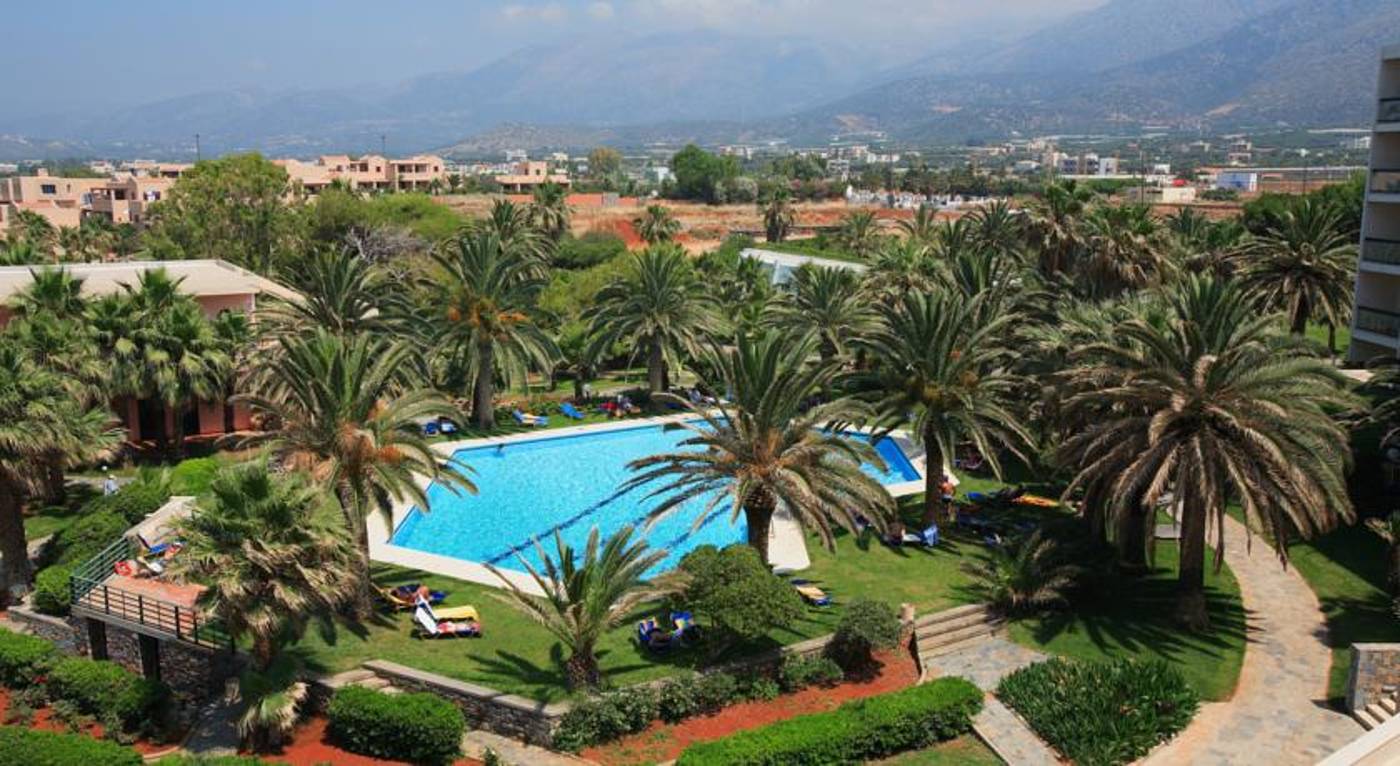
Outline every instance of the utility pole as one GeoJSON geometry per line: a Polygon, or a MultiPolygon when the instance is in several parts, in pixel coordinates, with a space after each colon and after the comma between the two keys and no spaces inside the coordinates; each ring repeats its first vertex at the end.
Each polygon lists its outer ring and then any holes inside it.
{"type": "Polygon", "coordinates": [[[199,162],[201,159],[201,153],[200,134],[196,132],[195,137],[196,158],[196,162],[199,162]]]}

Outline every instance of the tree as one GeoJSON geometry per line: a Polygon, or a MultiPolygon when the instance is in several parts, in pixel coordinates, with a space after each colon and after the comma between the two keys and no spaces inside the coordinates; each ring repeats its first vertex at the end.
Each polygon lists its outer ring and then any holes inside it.
{"type": "Polygon", "coordinates": [[[846,359],[852,342],[875,327],[877,316],[862,291],[859,279],[854,272],[841,268],[804,265],[795,271],[787,293],[777,302],[775,312],[775,326],[793,334],[814,333],[818,338],[818,351],[824,361],[846,359]]]}
{"type": "Polygon", "coordinates": [[[672,242],[681,229],[681,225],[666,206],[658,204],[648,206],[642,214],[632,220],[632,224],[638,235],[645,242],[651,246],[672,242]]]}
{"type": "Polygon", "coordinates": [[[597,147],[588,154],[588,164],[590,176],[600,179],[607,179],[621,172],[623,157],[617,150],[609,147],[597,147]]]}
{"type": "Polygon", "coordinates": [[[495,427],[494,399],[495,381],[499,374],[509,386],[524,380],[529,368],[548,370],[559,353],[553,341],[532,318],[537,295],[545,284],[540,263],[520,250],[510,248],[493,231],[464,232],[453,248],[443,248],[432,256],[437,271],[423,280],[428,308],[436,324],[438,342],[473,382],[472,405],[477,427],[488,430],[495,427]]]}
{"type": "Polygon", "coordinates": [[[9,235],[12,239],[12,243],[26,243],[45,260],[56,260],[55,248],[58,241],[58,230],[47,218],[31,210],[20,209],[15,214],[9,235]]]}
{"type": "Polygon", "coordinates": [[[664,579],[647,580],[647,572],[665,558],[666,552],[649,550],[643,539],[633,540],[633,529],[629,524],[600,544],[598,527],[592,528],[581,556],[555,531],[555,557],[551,558],[536,540],[535,547],[541,566],[537,568],[520,555],[520,563],[544,595],[539,597],[528,594],[512,579],[508,578],[492,565],[486,565],[506,586],[504,600],[551,632],[569,653],[565,663],[566,680],[570,689],[597,688],[603,680],[597,660],[596,647],[603,634],[628,619],[638,605],[666,594],[675,585],[664,579]]]}
{"type": "Polygon", "coordinates": [[[301,332],[321,328],[338,335],[391,332],[409,311],[400,291],[365,259],[343,246],[314,252],[306,259],[288,267],[285,271],[287,282],[299,293],[295,299],[286,300],[271,296],[265,316],[275,324],[275,329],[285,332],[301,332]]]}
{"type": "Polygon", "coordinates": [[[571,211],[567,201],[568,197],[567,190],[560,184],[549,182],[537,186],[533,193],[533,201],[530,208],[530,215],[535,225],[554,242],[558,243],[569,232],[571,211]]]}
{"type": "Polygon", "coordinates": [[[1309,321],[1320,321],[1334,328],[1349,321],[1356,257],[1355,240],[1342,231],[1337,211],[1309,198],[1292,205],[1250,245],[1243,248],[1238,258],[1238,278],[1243,288],[1262,310],[1285,313],[1291,333],[1302,336],[1309,321]]]}
{"type": "Polygon", "coordinates": [[[226,260],[264,274],[274,272],[291,248],[295,217],[286,202],[289,186],[286,171],[255,152],[202,161],[189,170],[174,184],[165,198],[152,206],[147,240],[158,255],[169,258],[214,258],[226,260]]]}
{"type": "Polygon", "coordinates": [[[596,376],[598,367],[596,351],[589,335],[587,325],[576,321],[565,324],[561,329],[558,340],[560,371],[572,378],[574,401],[581,402],[584,398],[584,389],[587,383],[596,376]]]}
{"type": "Polygon", "coordinates": [[[876,420],[885,431],[907,426],[926,450],[924,521],[929,524],[937,517],[941,478],[959,446],[971,442],[997,477],[1002,475],[1001,452],[1006,449],[1017,455],[1032,439],[1012,407],[1020,398],[1018,377],[1009,369],[1013,353],[1004,343],[1004,332],[1012,317],[987,310],[988,295],[970,298],[956,292],[924,294],[911,292],[898,302],[882,307],[882,325],[863,342],[871,357],[880,361],[874,375],[876,420]]]}
{"type": "Polygon", "coordinates": [[[707,621],[707,639],[713,642],[712,654],[717,655],[733,643],[760,639],[771,631],[791,628],[803,617],[805,610],[800,596],[787,581],[774,576],[756,549],[747,545],[731,545],[722,549],[705,544],[685,554],[677,569],[684,578],[685,588],[676,597],[677,607],[693,611],[707,621]]]}
{"type": "Polygon", "coordinates": [[[365,516],[372,511],[390,515],[393,501],[409,499],[421,508],[430,508],[421,480],[437,481],[454,490],[476,491],[464,473],[469,469],[454,458],[442,459],[422,437],[420,420],[460,416],[456,408],[434,391],[422,386],[422,374],[415,363],[419,352],[409,344],[372,335],[340,337],[318,328],[305,334],[280,336],[267,361],[252,374],[247,400],[255,410],[266,415],[275,429],[252,440],[267,441],[286,466],[305,471],[334,491],[360,553],[364,589],[361,606],[367,606],[369,594],[368,543],[365,516]]]}
{"type": "Polygon", "coordinates": [[[881,238],[878,232],[878,222],[873,212],[869,210],[857,210],[850,213],[842,220],[836,239],[851,255],[861,260],[870,260],[878,249],[881,238]]]}
{"type": "Polygon", "coordinates": [[[594,349],[598,355],[618,342],[629,342],[646,355],[649,389],[655,395],[666,390],[668,357],[674,360],[682,351],[694,351],[705,333],[716,324],[710,298],[697,282],[694,271],[683,252],[676,247],[658,246],[630,256],[626,273],[598,293],[594,306],[586,315],[595,339],[594,349]]]}
{"type": "Polygon", "coordinates": [[[1044,608],[1065,602],[1070,589],[1082,572],[1081,568],[1063,561],[1056,542],[1038,529],[1028,537],[994,549],[986,560],[964,563],[963,568],[972,579],[972,587],[983,601],[1010,615],[1021,615],[1029,610],[1044,608]]]}
{"type": "Polygon", "coordinates": [[[786,239],[793,225],[795,217],[790,201],[791,195],[787,189],[779,187],[773,190],[759,200],[759,206],[764,222],[766,240],[771,243],[781,243],[786,239]]]}
{"type": "Polygon", "coordinates": [[[817,534],[829,548],[834,547],[834,527],[855,530],[857,517],[864,517],[881,529],[893,513],[893,502],[882,485],[862,470],[862,463],[882,465],[870,442],[849,438],[825,425],[863,420],[867,409],[846,397],[812,407],[807,405],[837,377],[837,365],[811,360],[815,344],[810,338],[771,334],[751,338],[740,336],[730,348],[714,346],[704,360],[704,369],[714,371],[713,387],[724,390],[732,401],[689,408],[700,417],[671,426],[688,434],[680,444],[686,451],[648,456],[629,464],[636,474],[623,485],[625,491],[651,487],[649,497],[662,498],[651,516],[668,514],[693,498],[711,496],[706,508],[729,505],[732,518],[745,517],[748,544],[766,561],[773,516],[781,506],[805,529],[817,534]]]}
{"type": "Polygon", "coordinates": [[[902,630],[902,624],[894,608],[888,602],[860,599],[848,605],[843,613],[828,650],[841,666],[851,671],[867,670],[874,665],[873,651],[894,649],[898,645],[902,630]]]}
{"type": "MultiPolygon", "coordinates": [[[[1349,461],[1347,433],[1331,416],[1352,406],[1342,375],[1331,365],[1312,356],[1304,346],[1278,337],[1274,316],[1259,313],[1238,286],[1192,275],[1169,293],[1170,321],[1157,325],[1130,318],[1118,329],[1118,341],[1084,348],[1070,374],[1079,387],[1064,405],[1078,429],[1062,446],[1060,460],[1077,473],[1068,491],[1098,486],[1094,494],[1113,515],[1142,513],[1168,492],[1174,493],[1182,532],[1177,615],[1186,626],[1203,630],[1208,624],[1204,588],[1204,567],[1207,526],[1223,536],[1227,503],[1238,502],[1249,527],[1268,534],[1280,558],[1286,560],[1288,539],[1295,534],[1305,539],[1353,516],[1343,474],[1349,461]]],[[[1216,548],[1216,566],[1224,559],[1222,544],[1216,548]]]]}
{"type": "Polygon", "coordinates": [[[910,238],[900,240],[889,240],[878,250],[864,280],[865,290],[873,300],[884,302],[898,301],[910,293],[931,291],[937,285],[940,275],[940,268],[930,245],[910,238]]]}
{"type": "MultiPolygon", "coordinates": [[[[494,234],[500,243],[500,247],[520,259],[530,263],[539,276],[543,276],[543,269],[554,246],[554,241],[548,238],[536,224],[531,208],[519,205],[507,200],[498,200],[493,203],[490,215],[484,219],[474,222],[470,228],[479,233],[494,234]]],[[[461,230],[454,239],[459,243],[466,238],[470,232],[461,230]]]]}
{"type": "Polygon", "coordinates": [[[1074,266],[1083,247],[1083,239],[1080,232],[1080,222],[1094,193],[1090,189],[1070,183],[1052,183],[1046,186],[1043,197],[1032,209],[1028,233],[1032,252],[1037,256],[1037,266],[1042,276],[1047,278],[1070,271],[1074,266]]]}
{"type": "Polygon", "coordinates": [[[1147,206],[1133,205],[1111,206],[1104,205],[1093,209],[1083,222],[1084,250],[1078,269],[1082,282],[1089,296],[1096,298],[1114,297],[1126,291],[1141,289],[1159,281],[1167,265],[1158,237],[1157,226],[1147,206]]]}
{"type": "Polygon", "coordinates": [[[722,182],[738,175],[737,161],[732,157],[720,157],[706,151],[693,144],[689,144],[672,157],[671,169],[675,179],[675,191],[677,198],[715,203],[719,201],[719,191],[722,182]]]}
{"type": "Polygon", "coordinates": [[[935,242],[939,226],[937,218],[937,208],[929,205],[920,205],[912,219],[898,221],[898,227],[906,238],[914,242],[929,245],[935,242]]]}

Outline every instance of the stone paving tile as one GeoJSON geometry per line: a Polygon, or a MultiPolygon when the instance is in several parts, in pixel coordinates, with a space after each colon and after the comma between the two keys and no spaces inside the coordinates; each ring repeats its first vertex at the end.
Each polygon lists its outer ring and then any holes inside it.
{"type": "Polygon", "coordinates": [[[1052,766],[1061,763],[1054,752],[1018,717],[990,693],[1004,676],[1021,667],[1045,659],[1045,655],[1013,643],[999,636],[992,636],[970,647],[932,658],[925,669],[926,677],[960,676],[970,680],[987,694],[983,711],[974,719],[974,730],[1004,761],[1015,766],[1052,766]]]}
{"type": "Polygon", "coordinates": [[[1008,708],[993,696],[987,695],[983,711],[974,719],[974,731],[1006,762],[1015,766],[1059,766],[1060,761],[1055,752],[1042,741],[1008,708]]]}
{"type": "Polygon", "coordinates": [[[1361,735],[1363,730],[1352,718],[1324,706],[1332,653],[1325,642],[1326,626],[1316,598],[1295,568],[1284,569],[1267,545],[1257,544],[1248,552],[1244,526],[1227,517],[1225,558],[1239,581],[1249,623],[1248,644],[1238,687],[1230,701],[1205,705],[1187,730],[1144,760],[1144,766],[1174,766],[1178,764],[1241,764],[1266,762],[1271,766],[1310,765],[1361,735]]]}

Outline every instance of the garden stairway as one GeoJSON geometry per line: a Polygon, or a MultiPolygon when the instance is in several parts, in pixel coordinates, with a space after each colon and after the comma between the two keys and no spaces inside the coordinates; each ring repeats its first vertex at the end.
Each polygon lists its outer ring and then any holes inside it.
{"type": "Polygon", "coordinates": [[[921,672],[926,672],[930,660],[941,655],[960,650],[979,643],[996,634],[1004,622],[983,605],[966,605],[917,618],[914,623],[914,646],[921,672]]]}
{"type": "Polygon", "coordinates": [[[1382,697],[1364,708],[1353,711],[1353,717],[1365,729],[1369,731],[1383,724],[1400,713],[1400,701],[1397,697],[1399,693],[1393,692],[1382,697]]]}
{"type": "Polygon", "coordinates": [[[379,691],[388,694],[397,694],[402,693],[402,689],[396,687],[387,679],[370,670],[362,668],[341,673],[324,680],[323,684],[333,690],[348,686],[359,686],[379,691]]]}

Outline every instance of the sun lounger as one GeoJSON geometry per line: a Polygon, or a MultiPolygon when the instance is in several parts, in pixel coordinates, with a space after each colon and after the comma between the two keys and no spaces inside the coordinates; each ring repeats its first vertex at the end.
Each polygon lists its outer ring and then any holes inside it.
{"type": "Polygon", "coordinates": [[[1015,498],[1012,502],[1017,505],[1034,507],[1049,508],[1059,507],[1059,502],[1053,499],[1031,494],[1026,494],[1015,498]]]}
{"type": "Polygon", "coordinates": [[[661,629],[654,618],[648,618],[638,623],[638,640],[640,645],[655,653],[670,649],[678,635],[661,629]]]}
{"type": "Polygon", "coordinates": [[[575,407],[572,403],[565,402],[560,405],[560,412],[565,416],[572,419],[579,420],[585,419],[585,415],[575,407]]]}
{"type": "Polygon", "coordinates": [[[445,435],[455,434],[458,430],[456,424],[452,421],[443,419],[439,421],[439,427],[441,432],[445,435]]]}
{"type": "Polygon", "coordinates": [[[149,541],[142,534],[138,533],[136,536],[148,556],[163,556],[168,552],[172,554],[180,549],[184,544],[180,541],[163,542],[152,546],[149,541]]]}
{"type": "MultiPolygon", "coordinates": [[[[389,588],[379,588],[378,590],[381,595],[393,608],[403,610],[414,608],[419,600],[418,591],[421,586],[417,583],[413,583],[389,588]]],[[[446,593],[439,591],[430,591],[427,599],[431,606],[437,604],[446,598],[446,593]]]]}
{"type": "Polygon", "coordinates": [[[516,408],[512,413],[513,418],[521,425],[528,425],[538,427],[547,425],[548,421],[547,417],[533,415],[533,414],[526,413],[516,408]]]}
{"type": "Polygon", "coordinates": [[[793,580],[792,582],[795,588],[804,601],[813,606],[827,606],[831,604],[830,596],[820,588],[805,581],[793,580]]]}
{"type": "Polygon", "coordinates": [[[907,544],[920,545],[924,547],[933,547],[939,544],[940,540],[940,535],[937,525],[932,525],[921,532],[917,534],[906,532],[903,536],[902,543],[907,544]]]}
{"type": "Polygon", "coordinates": [[[459,620],[467,620],[479,623],[480,619],[479,613],[474,606],[468,605],[453,607],[434,608],[435,603],[418,597],[416,607],[426,609],[430,617],[439,622],[459,620]]]}
{"type": "Polygon", "coordinates": [[[425,422],[422,427],[423,434],[426,436],[434,436],[439,434],[440,430],[439,422],[434,421],[425,422]]]}
{"type": "Polygon", "coordinates": [[[695,636],[700,628],[689,611],[683,612],[672,612],[670,615],[670,620],[674,628],[673,637],[683,640],[695,636]]]}
{"type": "Polygon", "coordinates": [[[430,608],[420,606],[415,611],[414,616],[416,632],[424,638],[440,638],[479,637],[481,633],[480,622],[472,620],[459,622],[434,620],[430,608]]]}

